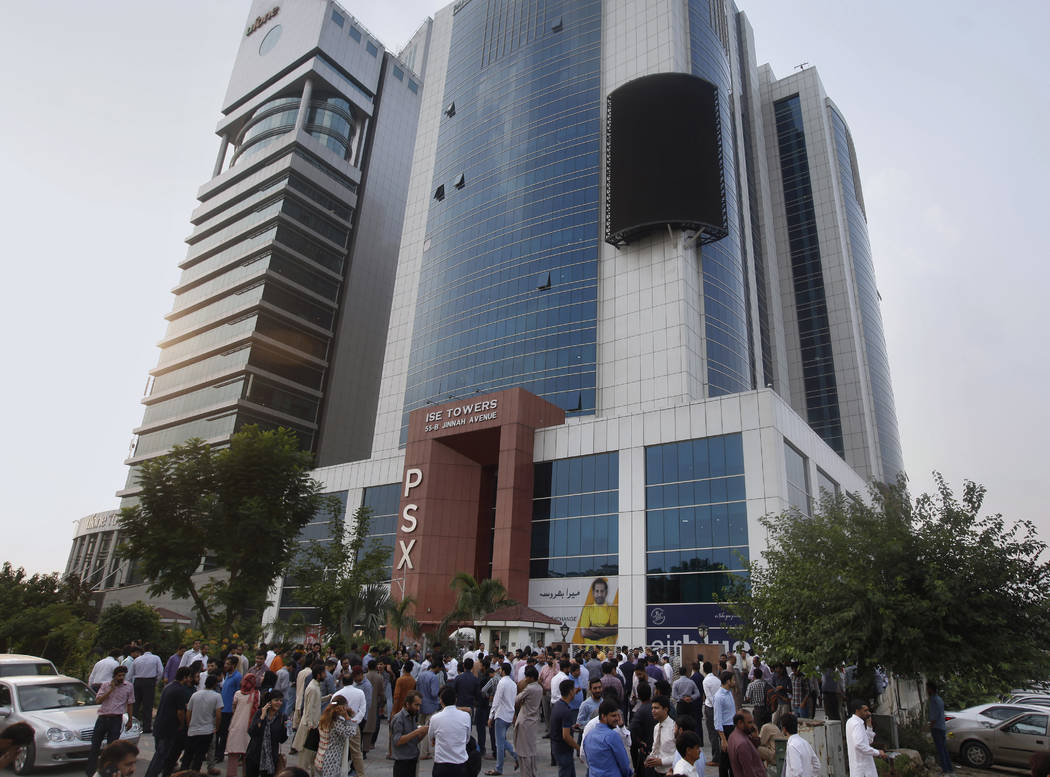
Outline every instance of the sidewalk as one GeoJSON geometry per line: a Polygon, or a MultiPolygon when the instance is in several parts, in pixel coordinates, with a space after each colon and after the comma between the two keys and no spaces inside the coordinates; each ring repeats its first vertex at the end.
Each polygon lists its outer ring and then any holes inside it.
{"type": "MultiPolygon", "coordinates": [[[[393,777],[393,761],[385,758],[389,727],[384,724],[374,749],[368,755],[365,762],[366,774],[362,777],[393,777]]],[[[549,739],[539,739],[537,745],[537,777],[557,777],[557,766],[551,766],[549,755],[549,739]]],[[[152,735],[144,734],[139,741],[140,754],[135,774],[140,777],[145,774],[147,766],[154,753],[154,743],[152,735]]],[[[420,761],[418,777],[428,777],[432,774],[433,760],[420,761]]],[[[495,758],[488,752],[482,763],[482,773],[495,767],[495,758]]],[[[514,761],[508,754],[505,762],[504,773],[509,777],[514,777],[514,761]]],[[[717,764],[709,764],[705,772],[705,777],[717,777],[718,771],[717,764]]],[[[577,777],[586,777],[586,766],[577,758],[576,763],[577,777]]],[[[289,755],[288,766],[298,766],[298,755],[289,755]]],[[[704,748],[704,758],[710,760],[710,745],[704,748]]],[[[218,766],[225,776],[225,763],[218,766]]]]}

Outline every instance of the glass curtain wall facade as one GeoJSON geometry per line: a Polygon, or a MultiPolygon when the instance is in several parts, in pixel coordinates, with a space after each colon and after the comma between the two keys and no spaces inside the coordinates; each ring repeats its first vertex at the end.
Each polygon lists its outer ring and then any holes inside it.
{"type": "MultiPolygon", "coordinates": [[[[296,539],[297,547],[294,553],[292,564],[301,563],[302,559],[307,558],[317,545],[332,541],[332,515],[326,504],[300,532],[296,539]]],[[[292,575],[284,575],[278,607],[278,618],[283,621],[293,620],[303,624],[316,622],[317,613],[315,609],[306,606],[298,596],[298,591],[303,582],[292,575]]],[[[334,499],[337,504],[338,515],[345,520],[348,495],[347,490],[323,494],[329,499],[334,499]]]]}
{"type": "Polygon", "coordinates": [[[390,571],[385,579],[392,579],[396,541],[397,523],[399,516],[399,502],[401,491],[401,483],[364,488],[362,506],[371,509],[369,535],[361,552],[365,554],[375,547],[384,546],[390,548],[390,571]]]}
{"type": "Polygon", "coordinates": [[[645,449],[647,602],[651,604],[668,603],[711,603],[735,575],[746,574],[749,555],[743,448],[740,433],[650,446],[645,449]]]}
{"type": "Polygon", "coordinates": [[[806,457],[793,446],[785,441],[784,446],[784,452],[787,484],[788,490],[788,501],[791,507],[806,515],[810,515],[812,507],[806,457]]]}
{"type": "MultiPolygon", "coordinates": [[[[274,174],[232,202],[208,211],[194,230],[174,302],[157,367],[151,373],[144,417],[129,464],[157,455],[194,436],[220,445],[245,424],[256,424],[264,428],[283,426],[293,430],[306,450],[315,448],[323,385],[344,278],[357,184],[332,170],[330,190],[284,164],[274,164],[274,174]]],[[[252,116],[231,162],[244,166],[269,143],[290,131],[299,107],[299,97],[271,100],[252,116]]],[[[343,115],[321,107],[333,101],[323,96],[311,104],[312,121],[329,121],[320,114],[346,121],[343,115]]],[[[306,156],[292,147],[279,156],[306,156]]],[[[134,485],[134,465],[127,485],[134,485]]],[[[320,137],[332,138],[319,130],[311,130],[320,137]]],[[[352,124],[340,130],[353,133],[352,124]]]]}
{"type": "Polygon", "coordinates": [[[519,386],[573,413],[592,413],[595,409],[600,172],[601,1],[597,0],[475,0],[455,10],[427,227],[405,395],[402,442],[407,430],[407,413],[427,403],[519,386]]]}
{"type": "MultiPolygon", "coordinates": [[[[211,179],[201,187],[188,244],[158,360],[147,385],[143,423],[136,429],[127,487],[117,495],[134,499],[138,465],[195,436],[220,447],[245,425],[292,429],[302,446],[324,462],[366,457],[370,446],[393,283],[421,93],[419,78],[362,31],[352,16],[330,5],[320,17],[306,3],[261,16],[258,37],[242,37],[217,131],[220,144],[211,179]]],[[[425,24],[412,40],[417,46],[430,28],[425,24]]]]}
{"type": "Polygon", "coordinates": [[[836,152],[836,157],[847,220],[850,253],[853,264],[867,364],[882,466],[883,480],[891,483],[903,470],[903,462],[881,312],[880,300],[871,253],[862,193],[853,142],[846,123],[837,110],[829,107],[836,152]]]}
{"type": "Polygon", "coordinates": [[[821,258],[800,100],[796,95],[777,101],[774,105],[777,138],[783,185],[794,293],[798,324],[807,422],[840,457],[845,448],[821,258]]]}
{"type": "Polygon", "coordinates": [[[535,463],[530,578],[547,578],[611,576],[619,573],[618,512],[618,492],[619,472],[617,452],[535,463]]]}
{"type": "Polygon", "coordinates": [[[736,30],[728,26],[725,0],[689,0],[689,24],[692,73],[717,86],[718,92],[725,184],[726,211],[729,235],[702,247],[701,257],[707,362],[708,396],[712,397],[749,390],[753,387],[748,302],[741,228],[737,168],[737,157],[729,35],[736,30]]]}

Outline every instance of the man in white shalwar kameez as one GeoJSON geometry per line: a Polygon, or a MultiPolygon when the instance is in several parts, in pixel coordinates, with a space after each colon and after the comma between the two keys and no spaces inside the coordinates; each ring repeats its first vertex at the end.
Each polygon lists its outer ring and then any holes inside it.
{"type": "Polygon", "coordinates": [[[867,723],[871,716],[870,708],[863,701],[855,700],[850,704],[854,712],[847,721],[845,727],[847,752],[850,777],[878,777],[877,770],[873,760],[874,756],[885,758],[884,751],[871,747],[875,732],[868,732],[867,723]]]}

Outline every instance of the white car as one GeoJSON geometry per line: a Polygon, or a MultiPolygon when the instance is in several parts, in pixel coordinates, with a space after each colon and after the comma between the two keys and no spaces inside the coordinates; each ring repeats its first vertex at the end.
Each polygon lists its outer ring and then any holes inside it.
{"type": "MultiPolygon", "coordinates": [[[[16,773],[25,774],[36,766],[55,766],[85,761],[90,753],[92,736],[99,709],[94,693],[80,680],[63,675],[43,676],[0,676],[0,729],[11,723],[25,722],[34,729],[35,739],[31,745],[21,749],[13,765],[16,773]]],[[[142,727],[137,720],[132,719],[132,727],[123,731],[121,738],[137,744],[142,727]]]]}
{"type": "Polygon", "coordinates": [[[1035,711],[1045,711],[1045,709],[1027,704],[1013,703],[988,703],[970,707],[959,711],[946,711],[945,715],[947,732],[968,726],[976,722],[992,726],[1024,712],[1035,711]]]}
{"type": "Polygon", "coordinates": [[[1030,706],[1034,705],[1044,708],[1050,707],[1050,694],[1032,693],[1025,693],[1011,696],[1007,703],[1014,704],[1021,704],[1030,706]]]}
{"type": "Polygon", "coordinates": [[[50,660],[39,657],[21,654],[2,653],[0,657],[0,676],[48,675],[55,676],[59,674],[55,666],[50,660]]]}

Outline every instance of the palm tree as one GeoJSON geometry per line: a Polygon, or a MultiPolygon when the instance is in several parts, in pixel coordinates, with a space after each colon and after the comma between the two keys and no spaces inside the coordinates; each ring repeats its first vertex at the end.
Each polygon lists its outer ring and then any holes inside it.
{"type": "Polygon", "coordinates": [[[368,640],[374,640],[379,638],[386,623],[386,615],[391,603],[388,586],[381,583],[373,583],[360,587],[356,594],[344,602],[344,609],[341,626],[341,631],[348,642],[352,637],[355,628],[360,628],[368,640]]]}
{"type": "Polygon", "coordinates": [[[397,630],[396,645],[400,647],[403,630],[406,634],[416,635],[419,631],[419,624],[417,619],[409,613],[409,609],[415,605],[416,601],[414,597],[406,595],[401,601],[390,603],[387,617],[389,625],[397,630]]]}
{"type": "Polygon", "coordinates": [[[489,613],[502,607],[511,606],[518,603],[507,595],[507,590],[500,580],[491,578],[477,579],[467,572],[459,572],[451,580],[450,587],[457,592],[457,599],[452,611],[439,624],[439,634],[442,639],[452,623],[459,622],[467,623],[473,628],[477,639],[476,623],[489,613]]]}

